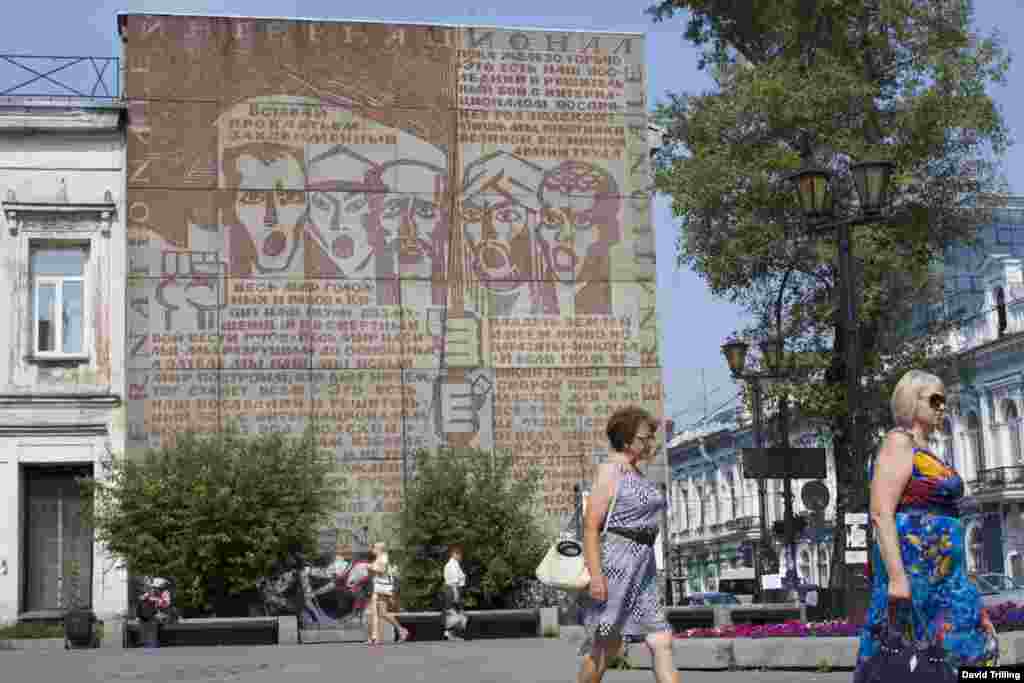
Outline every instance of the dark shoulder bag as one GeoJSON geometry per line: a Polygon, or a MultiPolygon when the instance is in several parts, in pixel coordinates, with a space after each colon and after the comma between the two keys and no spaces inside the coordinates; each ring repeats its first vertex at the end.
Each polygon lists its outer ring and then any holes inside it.
{"type": "Polygon", "coordinates": [[[956,674],[945,658],[945,652],[940,642],[936,640],[920,643],[908,639],[896,626],[896,615],[902,609],[910,613],[910,625],[915,623],[915,611],[910,600],[890,600],[886,622],[873,628],[881,646],[879,651],[864,664],[862,675],[858,677],[858,683],[900,683],[906,680],[936,683],[951,683],[957,680],[956,674]]]}

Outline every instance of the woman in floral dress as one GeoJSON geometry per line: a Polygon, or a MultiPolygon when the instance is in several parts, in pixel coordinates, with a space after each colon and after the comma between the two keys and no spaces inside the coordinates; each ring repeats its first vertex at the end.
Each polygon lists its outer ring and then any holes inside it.
{"type": "Polygon", "coordinates": [[[679,679],[673,660],[672,631],[659,604],[654,546],[660,516],[668,504],[655,483],[643,476],[637,464],[654,454],[653,442],[658,423],[645,411],[637,407],[622,408],[612,415],[607,425],[607,434],[614,453],[598,469],[584,524],[584,556],[592,581],[582,606],[587,635],[580,650],[583,660],[578,679],[578,683],[600,683],[607,668],[609,656],[619,652],[623,639],[643,639],[652,655],[656,683],[676,683],[679,679]],[[611,507],[606,536],[601,535],[605,517],[611,507]]]}
{"type": "Polygon", "coordinates": [[[901,377],[892,397],[892,409],[897,428],[889,433],[872,467],[870,510],[876,540],[871,549],[872,601],[861,637],[854,683],[859,683],[864,676],[866,660],[879,650],[877,627],[887,622],[889,602],[909,599],[912,609],[904,629],[918,641],[932,640],[942,644],[948,663],[956,670],[964,666],[996,666],[999,646],[993,627],[983,609],[979,592],[966,574],[963,526],[957,505],[964,494],[964,482],[950,464],[940,461],[926,445],[930,434],[941,424],[945,407],[945,390],[939,377],[913,369],[901,377]]]}

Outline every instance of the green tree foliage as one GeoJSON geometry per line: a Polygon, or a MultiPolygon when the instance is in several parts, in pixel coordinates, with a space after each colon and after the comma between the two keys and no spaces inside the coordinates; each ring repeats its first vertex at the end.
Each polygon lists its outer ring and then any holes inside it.
{"type": "Polygon", "coordinates": [[[415,475],[409,485],[400,519],[401,601],[407,609],[433,609],[443,588],[443,571],[449,545],[459,543],[464,549],[463,569],[467,576],[465,599],[467,608],[489,609],[502,606],[507,598],[531,579],[546,549],[547,540],[539,513],[540,469],[532,466],[522,478],[516,476],[511,455],[474,450],[443,449],[435,453],[417,451],[415,475]]]}
{"type": "Polygon", "coordinates": [[[941,301],[941,260],[948,245],[971,242],[993,203],[993,194],[1005,188],[998,160],[1009,144],[1007,126],[987,90],[1004,82],[1009,60],[997,36],[981,37],[972,28],[972,3],[965,0],[774,0],[665,0],[648,10],[658,22],[687,11],[686,38],[704,49],[700,66],[710,71],[716,88],[702,94],[669,94],[654,117],[668,130],[669,143],[659,154],[656,188],[672,197],[674,214],[682,220],[677,262],[695,270],[716,294],[747,306],[755,315],[755,324],[743,334],[757,340],[781,332],[805,379],[775,388],[776,396],[784,391],[804,416],[825,418],[832,426],[839,494],[837,513],[865,507],[867,491],[865,465],[877,428],[889,424],[888,401],[894,382],[906,368],[933,366],[947,356],[950,321],[934,320],[923,335],[910,338],[914,304],[941,301]],[[851,458],[847,433],[843,317],[840,309],[836,239],[828,235],[810,238],[787,175],[804,166],[825,167],[834,173],[833,195],[839,217],[858,211],[849,165],[874,158],[895,161],[890,219],[854,228],[852,242],[864,410],[857,428],[867,436],[866,452],[851,458]]]}
{"type": "Polygon", "coordinates": [[[268,576],[289,553],[311,558],[317,551],[317,530],[329,522],[344,495],[344,481],[335,473],[332,457],[318,446],[314,425],[302,437],[286,437],[279,434],[247,436],[233,426],[213,435],[181,434],[173,447],[148,451],[138,459],[114,455],[104,464],[102,476],[82,481],[83,493],[92,504],[84,506],[98,539],[114,556],[126,561],[134,574],[173,577],[177,587],[177,603],[182,608],[210,609],[218,599],[253,588],[259,579],[268,576]]]}

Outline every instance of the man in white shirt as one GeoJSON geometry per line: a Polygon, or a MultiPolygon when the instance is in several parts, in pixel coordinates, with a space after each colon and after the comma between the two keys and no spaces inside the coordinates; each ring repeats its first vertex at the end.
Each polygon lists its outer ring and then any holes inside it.
{"type": "Polygon", "coordinates": [[[445,595],[445,625],[444,636],[448,641],[456,637],[464,637],[468,620],[462,609],[462,590],[465,586],[466,576],[461,567],[462,549],[460,545],[452,545],[449,550],[449,559],[444,568],[445,595]]]}

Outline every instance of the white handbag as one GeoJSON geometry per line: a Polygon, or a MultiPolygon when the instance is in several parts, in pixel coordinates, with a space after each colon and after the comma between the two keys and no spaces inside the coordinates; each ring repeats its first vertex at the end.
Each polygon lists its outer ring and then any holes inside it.
{"type": "MultiPolygon", "coordinates": [[[[586,566],[582,542],[575,538],[559,538],[548,550],[535,572],[537,579],[546,586],[569,592],[580,592],[587,589],[591,580],[591,576],[586,566]]],[[[606,532],[616,502],[618,490],[618,479],[615,493],[612,498],[602,530],[602,537],[606,532]]]]}

